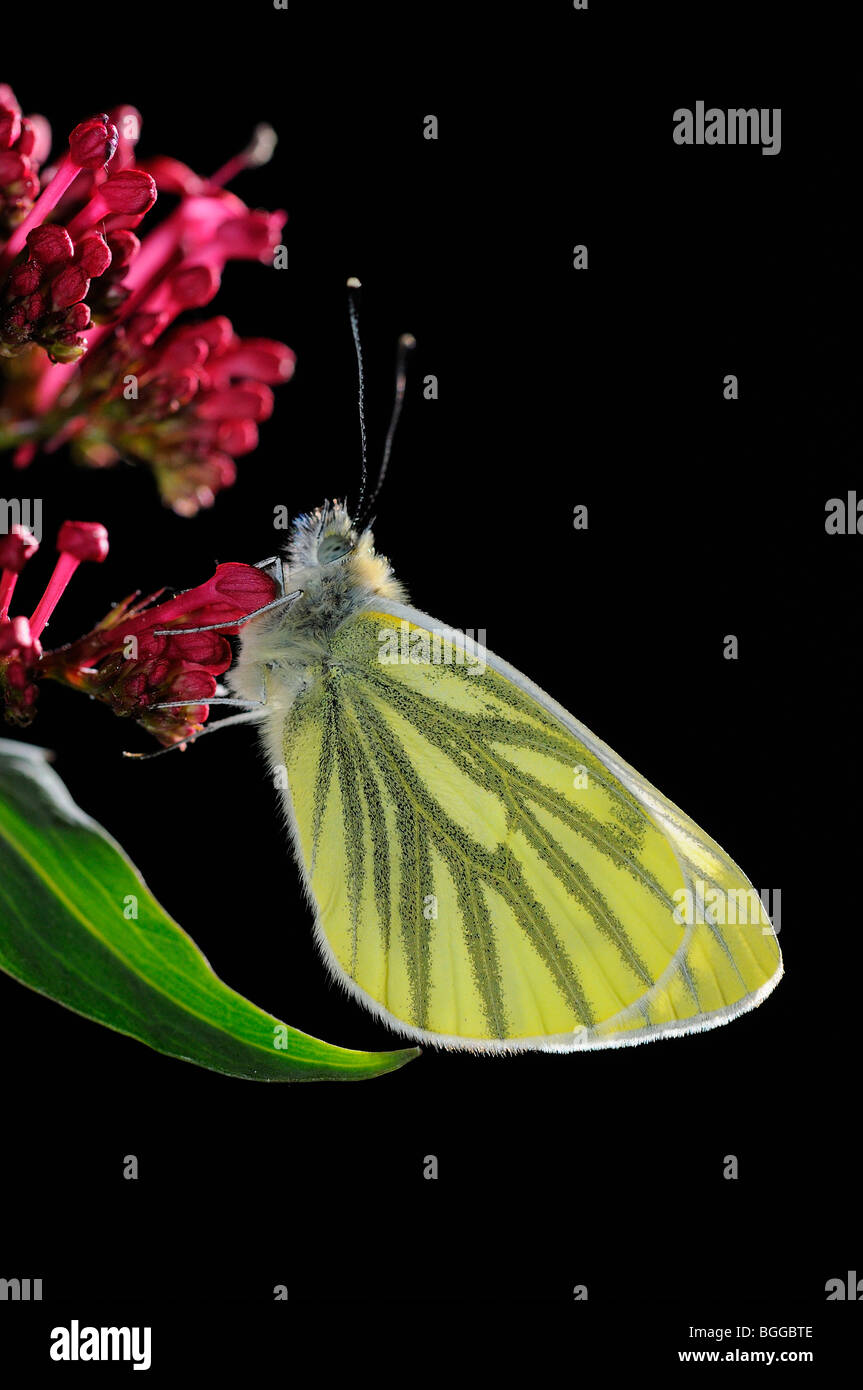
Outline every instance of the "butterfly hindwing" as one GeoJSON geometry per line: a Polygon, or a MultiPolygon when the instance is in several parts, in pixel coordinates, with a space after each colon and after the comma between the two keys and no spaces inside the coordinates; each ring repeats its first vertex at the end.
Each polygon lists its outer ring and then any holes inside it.
{"type": "Polygon", "coordinates": [[[388,1022],[413,1035],[464,1047],[548,1047],[609,1046],[721,1023],[759,1002],[782,975],[778,943],[751,884],[713,841],[597,739],[517,672],[410,607],[388,602],[349,618],[332,636],[330,660],[289,711],[281,733],[295,840],[315,906],[320,944],[336,976],[388,1022]]]}

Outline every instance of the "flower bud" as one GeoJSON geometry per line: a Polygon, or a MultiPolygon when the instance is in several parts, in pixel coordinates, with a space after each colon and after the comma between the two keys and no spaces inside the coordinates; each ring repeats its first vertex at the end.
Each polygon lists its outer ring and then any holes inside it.
{"type": "Polygon", "coordinates": [[[66,340],[65,335],[60,338],[53,340],[48,349],[48,354],[51,361],[58,364],[72,364],[78,361],[86,351],[86,341],[74,338],[70,341],[66,340]]]}
{"type": "Polygon", "coordinates": [[[26,244],[29,255],[43,266],[50,267],[58,266],[73,259],[75,249],[71,238],[65,227],[57,224],[47,224],[34,229],[27,237],[26,244]]]}
{"type": "Polygon", "coordinates": [[[80,123],[69,135],[69,151],[72,162],[80,168],[95,170],[107,164],[115,153],[119,138],[117,130],[107,115],[102,114],[80,123]]]}
{"type": "Polygon", "coordinates": [[[101,523],[67,521],[61,526],[57,540],[57,549],[62,554],[69,554],[80,562],[87,561],[103,562],[107,556],[109,548],[109,540],[106,528],[101,523]]]}
{"type": "Polygon", "coordinates": [[[217,273],[209,266],[198,265],[178,271],[170,281],[171,296],[177,304],[184,308],[193,308],[200,307],[208,303],[218,291],[220,279],[217,273]]]}
{"type": "Polygon", "coordinates": [[[112,260],[112,255],[108,245],[101,233],[94,231],[84,236],[77,244],[75,252],[76,262],[88,277],[95,278],[100,277],[111,264],[112,260]]]}
{"type": "Polygon", "coordinates": [[[39,548],[39,542],[28,529],[20,525],[14,525],[8,534],[0,535],[0,569],[19,574],[26,563],[39,548]]]}
{"type": "Polygon", "coordinates": [[[30,162],[21,152],[17,150],[0,151],[0,185],[4,188],[13,187],[17,189],[30,171],[30,162]]]}
{"type": "Polygon", "coordinates": [[[143,215],[153,206],[157,197],[157,188],[153,178],[142,170],[129,168],[110,175],[100,187],[99,194],[109,213],[131,215],[143,215]]]}
{"type": "Polygon", "coordinates": [[[221,356],[213,368],[214,376],[226,380],[232,377],[249,377],[267,383],[274,384],[291,379],[296,361],[294,352],[281,342],[265,339],[240,339],[221,356]]]}
{"type": "Polygon", "coordinates": [[[30,654],[34,646],[28,621],[23,615],[14,618],[5,620],[0,624],[0,657],[23,654],[30,654]]]}
{"type": "Polygon", "coordinates": [[[186,333],[173,338],[159,354],[155,370],[160,375],[179,370],[200,368],[206,362],[209,351],[208,345],[203,337],[196,334],[186,333]]]}
{"type": "Polygon", "coordinates": [[[130,230],[120,229],[107,233],[107,243],[112,255],[112,263],[115,268],[122,269],[129,265],[140,250],[141,243],[138,237],[130,230]]]}
{"type": "Polygon", "coordinates": [[[217,229],[216,238],[226,255],[232,258],[244,258],[266,260],[270,257],[273,249],[279,242],[287,214],[283,212],[246,211],[243,215],[226,219],[217,229]]]}
{"type": "Polygon", "coordinates": [[[84,299],[89,289],[90,279],[82,267],[73,264],[67,267],[56,276],[51,286],[51,299],[52,307],[56,310],[63,309],[84,299]]]}
{"type": "Polygon", "coordinates": [[[21,128],[21,111],[13,92],[9,85],[0,83],[0,150],[8,149],[15,144],[19,137],[21,128]]]}
{"type": "Polygon", "coordinates": [[[267,386],[253,381],[249,381],[212,393],[198,405],[196,412],[199,418],[207,420],[224,420],[244,418],[260,421],[267,419],[272,413],[274,401],[272,393],[267,386]]]}
{"type": "Polygon", "coordinates": [[[43,268],[35,261],[31,260],[16,266],[9,275],[6,288],[7,297],[11,299],[22,298],[35,292],[38,288],[42,280],[43,268]]]}
{"type": "Polygon", "coordinates": [[[250,418],[244,417],[239,419],[220,421],[217,425],[216,441],[219,448],[234,458],[243,456],[253,451],[258,445],[259,435],[256,423],[250,418]]]}
{"type": "Polygon", "coordinates": [[[19,152],[29,158],[33,167],[38,169],[49,156],[51,147],[51,129],[47,120],[39,115],[32,115],[22,119],[21,130],[16,146],[19,152]]]}
{"type": "Polygon", "coordinates": [[[219,315],[193,326],[195,333],[205,339],[212,353],[221,353],[234,339],[234,331],[230,319],[224,315],[219,315]]]}

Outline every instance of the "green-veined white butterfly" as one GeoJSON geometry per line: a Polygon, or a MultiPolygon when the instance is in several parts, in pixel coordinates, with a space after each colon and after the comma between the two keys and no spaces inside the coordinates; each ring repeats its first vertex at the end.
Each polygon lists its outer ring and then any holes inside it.
{"type": "Polygon", "coordinates": [[[238,700],[260,706],[237,718],[259,720],[271,767],[282,772],[285,816],[312,909],[320,952],[335,978],[388,1025],[416,1039],[473,1050],[568,1049],[625,1045],[719,1025],[758,1005],[782,978],[779,944],[755,889],[724,851],[637,772],[523,675],[467,638],[413,608],[366,525],[355,526],[343,505],[329,504],[296,521],[285,559],[276,561],[282,595],[243,626],[240,653],[228,680],[238,700]]]}

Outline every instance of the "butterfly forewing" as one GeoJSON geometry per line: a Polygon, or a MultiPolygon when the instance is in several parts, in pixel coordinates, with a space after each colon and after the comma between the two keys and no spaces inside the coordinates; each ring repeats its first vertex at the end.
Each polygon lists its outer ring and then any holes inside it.
{"type": "Polygon", "coordinates": [[[712,840],[583,727],[515,671],[409,607],[389,602],[343,622],[331,639],[329,659],[286,715],[282,736],[298,850],[315,904],[320,945],[335,974],[385,1019],[409,1033],[464,1047],[551,1047],[608,1046],[721,1023],[759,1002],[782,974],[777,940],[750,883],[712,840]]]}

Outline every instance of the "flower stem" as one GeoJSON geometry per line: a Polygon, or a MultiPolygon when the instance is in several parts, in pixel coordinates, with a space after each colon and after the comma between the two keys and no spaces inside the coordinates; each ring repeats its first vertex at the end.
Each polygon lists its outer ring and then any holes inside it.
{"type": "Polygon", "coordinates": [[[35,638],[39,637],[47,624],[58,602],[80,562],[76,556],[67,552],[60,555],[45,592],[38,604],[30,621],[31,634],[35,638]]]}
{"type": "Polygon", "coordinates": [[[249,168],[259,167],[269,162],[277,141],[276,133],[269,124],[263,123],[256,127],[249,146],[226,162],[209,180],[210,186],[224,188],[240,173],[249,168]]]}
{"type": "Polygon", "coordinates": [[[74,162],[68,152],[61,160],[51,181],[33,205],[29,213],[12,234],[0,259],[0,273],[10,266],[25,244],[27,236],[32,229],[40,225],[57,204],[80,172],[79,166],[74,162]]]}
{"type": "Polygon", "coordinates": [[[4,570],[0,576],[0,622],[6,621],[9,609],[18,578],[18,574],[12,570],[4,570]]]}

